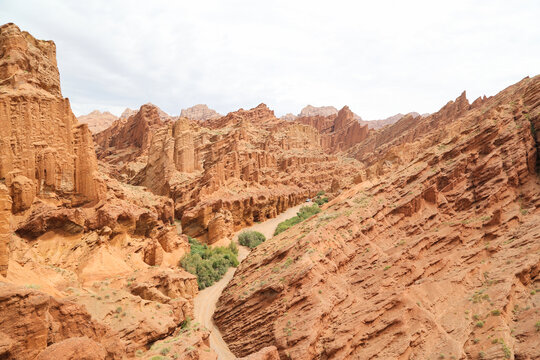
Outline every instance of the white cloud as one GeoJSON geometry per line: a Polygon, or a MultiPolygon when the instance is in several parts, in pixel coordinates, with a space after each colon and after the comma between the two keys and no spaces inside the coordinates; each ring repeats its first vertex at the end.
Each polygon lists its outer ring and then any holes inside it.
{"type": "Polygon", "coordinates": [[[38,38],[55,40],[64,96],[69,97],[75,112],[81,114],[96,108],[118,113],[125,107],[137,108],[147,102],[153,102],[171,114],[178,114],[180,109],[198,103],[205,103],[222,113],[266,103],[279,115],[289,112],[297,113],[305,104],[342,106],[346,104],[365,119],[383,118],[398,112],[433,112],[466,89],[470,99],[486,94],[491,95],[526,76],[540,74],[540,28],[536,25],[540,10],[540,3],[532,1],[421,1],[281,1],[263,2],[243,0],[231,1],[75,1],[2,0],[0,16],[6,22],[14,22],[38,38]]]}

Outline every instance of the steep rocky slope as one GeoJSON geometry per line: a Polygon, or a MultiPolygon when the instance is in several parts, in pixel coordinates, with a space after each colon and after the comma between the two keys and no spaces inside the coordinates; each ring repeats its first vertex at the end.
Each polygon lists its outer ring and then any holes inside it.
{"type": "Polygon", "coordinates": [[[95,110],[90,113],[86,115],[79,116],[77,119],[79,123],[84,123],[88,124],[89,130],[94,134],[102,131],[108,128],[111,124],[119,118],[107,111],[102,112],[98,110],[95,110]]]}
{"type": "Polygon", "coordinates": [[[540,300],[540,185],[538,171],[538,128],[540,120],[540,76],[525,79],[493,97],[480,99],[469,105],[464,94],[433,115],[420,119],[409,116],[373,135],[351,148],[351,153],[363,163],[362,182],[334,198],[321,213],[257,247],[240,266],[219,301],[214,318],[231,350],[240,356],[269,345],[277,345],[281,358],[306,359],[453,359],[540,359],[537,306],[540,300]]]}
{"type": "Polygon", "coordinates": [[[312,126],[321,134],[321,144],[324,150],[329,153],[337,153],[348,149],[358,143],[367,138],[369,134],[368,126],[361,124],[346,105],[336,115],[324,116],[319,115],[298,117],[294,122],[312,126]]]}

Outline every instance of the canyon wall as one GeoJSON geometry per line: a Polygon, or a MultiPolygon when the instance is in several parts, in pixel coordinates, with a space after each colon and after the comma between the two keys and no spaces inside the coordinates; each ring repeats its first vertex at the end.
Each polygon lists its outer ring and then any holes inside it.
{"type": "MultiPolygon", "coordinates": [[[[62,98],[59,83],[59,74],[56,67],[55,48],[54,43],[35,39],[12,24],[0,26],[0,47],[2,54],[2,61],[0,65],[0,75],[3,79],[0,88],[0,177],[13,193],[17,191],[20,181],[14,181],[17,177],[24,182],[30,181],[34,188],[31,192],[38,194],[54,192],[77,203],[97,201],[104,190],[97,174],[97,166],[90,133],[86,126],[78,126],[67,99],[62,98]],[[36,67],[36,62],[42,66],[36,67]]],[[[23,209],[30,203],[32,199],[27,199],[23,209]]],[[[13,202],[18,211],[20,202],[13,202]]]]}
{"type": "Polygon", "coordinates": [[[281,358],[307,359],[320,358],[346,359],[453,358],[504,358],[531,359],[540,357],[534,313],[539,300],[540,239],[540,183],[537,166],[538,152],[536,125],[540,116],[540,76],[525,79],[490,98],[482,98],[470,104],[463,95],[431,116],[417,120],[407,117],[353,147],[354,154],[365,164],[359,170],[366,178],[329,202],[321,213],[258,246],[239,267],[219,300],[214,318],[231,350],[239,357],[270,345],[277,346],[281,358]]]}

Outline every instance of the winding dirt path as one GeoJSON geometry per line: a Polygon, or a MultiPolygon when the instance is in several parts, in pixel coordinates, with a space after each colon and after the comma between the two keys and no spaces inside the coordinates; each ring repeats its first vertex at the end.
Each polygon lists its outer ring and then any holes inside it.
{"type": "MultiPolygon", "coordinates": [[[[222,279],[211,286],[199,292],[194,301],[194,320],[198,322],[210,330],[210,346],[217,354],[219,360],[232,360],[236,359],[235,355],[229,350],[228,346],[222,338],[220,331],[215,325],[213,321],[213,315],[215,311],[216,304],[222,292],[233,276],[237,268],[230,268],[222,279]]],[[[291,217],[295,216],[299,209],[306,204],[303,203],[294,207],[288,209],[276,217],[242,230],[236,233],[234,239],[236,241],[240,232],[246,230],[254,230],[263,233],[267,239],[271,238],[275,229],[279,223],[291,217]]],[[[239,252],[238,259],[241,263],[249,253],[250,249],[239,245],[239,252]]]]}

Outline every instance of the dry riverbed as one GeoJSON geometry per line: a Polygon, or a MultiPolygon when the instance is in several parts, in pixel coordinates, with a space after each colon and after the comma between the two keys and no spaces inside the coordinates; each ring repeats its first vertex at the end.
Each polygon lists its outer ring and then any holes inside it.
{"type": "MultiPolygon", "coordinates": [[[[210,330],[210,346],[217,354],[219,360],[237,359],[236,358],[222,338],[220,331],[215,325],[213,321],[213,316],[217,302],[222,292],[233,276],[236,268],[230,268],[221,280],[199,292],[194,302],[194,312],[195,320],[210,330]]],[[[263,233],[267,239],[271,238],[278,224],[283,221],[296,215],[300,208],[307,203],[303,203],[294,207],[288,209],[276,217],[244,229],[236,233],[234,240],[236,242],[240,232],[247,230],[254,230],[263,233]]],[[[246,258],[249,253],[250,249],[239,245],[238,261],[242,262],[246,258]]],[[[228,244],[219,244],[223,246],[228,244]]]]}

